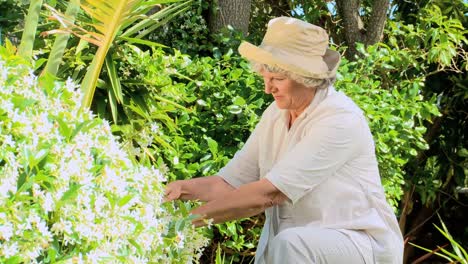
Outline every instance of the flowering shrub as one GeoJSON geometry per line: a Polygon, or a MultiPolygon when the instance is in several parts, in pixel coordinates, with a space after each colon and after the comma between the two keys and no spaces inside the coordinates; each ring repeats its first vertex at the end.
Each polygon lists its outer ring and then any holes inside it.
{"type": "Polygon", "coordinates": [[[200,254],[200,248],[208,242],[189,222],[187,205],[183,204],[177,209],[171,204],[162,204],[162,193],[163,171],[137,164],[122,149],[116,137],[112,135],[108,123],[93,116],[91,112],[80,109],[80,93],[70,79],[65,83],[54,82],[50,77],[37,78],[19,59],[5,56],[5,50],[0,47],[0,263],[140,263],[179,263],[196,262],[200,254]]]}

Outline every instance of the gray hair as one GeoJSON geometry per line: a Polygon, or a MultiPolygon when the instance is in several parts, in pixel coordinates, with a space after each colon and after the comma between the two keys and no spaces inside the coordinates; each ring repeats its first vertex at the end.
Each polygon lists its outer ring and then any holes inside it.
{"type": "Polygon", "coordinates": [[[336,76],[331,78],[323,79],[319,79],[308,77],[302,76],[289,71],[283,69],[279,67],[255,62],[251,62],[251,67],[255,72],[259,73],[263,70],[273,73],[280,73],[286,75],[290,79],[304,85],[308,87],[320,89],[325,89],[334,84],[336,80],[336,76]]]}

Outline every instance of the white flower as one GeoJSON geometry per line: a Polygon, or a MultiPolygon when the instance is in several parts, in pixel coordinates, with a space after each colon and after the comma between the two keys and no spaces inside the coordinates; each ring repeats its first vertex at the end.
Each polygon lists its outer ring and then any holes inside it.
{"type": "Polygon", "coordinates": [[[29,86],[33,86],[34,85],[36,80],[36,76],[34,74],[33,70],[30,70],[29,75],[28,75],[23,78],[23,83],[24,81],[25,85],[29,86]]]}
{"type": "Polygon", "coordinates": [[[44,201],[42,205],[43,208],[45,212],[50,212],[52,211],[55,204],[54,200],[51,194],[50,193],[46,193],[44,197],[44,201]]]}
{"type": "Polygon", "coordinates": [[[87,254],[86,253],[86,257],[88,261],[88,263],[96,264],[101,263],[101,259],[108,257],[110,257],[110,255],[102,250],[98,249],[92,251],[87,254]]]}
{"type": "Polygon", "coordinates": [[[119,170],[115,169],[111,169],[110,167],[106,166],[102,175],[103,187],[105,189],[110,190],[115,193],[123,193],[125,189],[127,186],[126,182],[123,180],[121,176],[117,174],[119,170]]]}
{"type": "Polygon", "coordinates": [[[4,80],[7,79],[8,74],[8,70],[10,70],[6,67],[5,66],[4,64],[1,60],[0,63],[0,80],[4,80]]]}
{"type": "MultiPolygon", "coordinates": [[[[1,105],[2,109],[3,109],[8,113],[12,113],[14,110],[14,104],[10,101],[4,100],[2,100],[0,101],[1,105]]],[[[2,91],[5,92],[10,92],[11,94],[11,91],[2,91]]],[[[1,88],[0,90],[2,90],[1,88]]]]}
{"type": "Polygon", "coordinates": [[[18,246],[17,242],[15,242],[11,244],[5,243],[3,243],[1,253],[2,251],[2,255],[3,255],[7,258],[13,257],[14,256],[19,252],[18,247],[18,246]]]}
{"type": "Polygon", "coordinates": [[[25,252],[25,256],[31,260],[35,260],[39,257],[41,252],[41,248],[37,246],[34,248],[29,247],[27,251],[25,252]]]}
{"type": "Polygon", "coordinates": [[[68,77],[65,83],[65,89],[71,92],[74,92],[77,87],[75,83],[73,82],[72,78],[68,77]]]}
{"type": "Polygon", "coordinates": [[[148,259],[143,257],[138,256],[134,256],[132,255],[130,256],[129,257],[129,261],[130,263],[139,264],[144,264],[148,263],[148,259]]]}
{"type": "Polygon", "coordinates": [[[160,129],[158,124],[156,123],[152,123],[150,127],[150,131],[153,133],[155,133],[159,132],[159,128],[160,129]]]}
{"type": "Polygon", "coordinates": [[[179,231],[178,230],[176,237],[175,236],[175,240],[177,243],[177,247],[180,248],[184,248],[185,241],[185,237],[184,234],[179,231]]]}
{"type": "MultiPolygon", "coordinates": [[[[16,187],[17,171],[14,173],[9,174],[8,172],[12,172],[10,165],[6,168],[4,168],[3,173],[7,174],[12,175],[12,177],[6,178],[1,179],[0,186],[0,199],[4,199],[9,197],[9,192],[13,193],[16,191],[16,187]]],[[[0,173],[2,173],[1,169],[0,173]]]]}
{"type": "Polygon", "coordinates": [[[0,224],[0,239],[7,241],[11,240],[10,239],[13,235],[13,225],[10,223],[0,224]]]}
{"type": "Polygon", "coordinates": [[[36,226],[39,231],[43,237],[44,236],[46,239],[50,239],[51,238],[51,234],[48,229],[45,222],[44,221],[40,221],[36,223],[36,226]]]}
{"type": "Polygon", "coordinates": [[[168,180],[166,178],[161,171],[153,168],[154,177],[155,175],[156,177],[156,179],[160,182],[164,182],[168,180]]]}
{"type": "Polygon", "coordinates": [[[12,137],[11,135],[5,135],[4,137],[3,144],[7,145],[5,146],[15,147],[15,142],[12,137]]]}
{"type": "Polygon", "coordinates": [[[151,247],[153,242],[153,238],[151,234],[147,233],[143,233],[145,234],[141,234],[138,238],[138,241],[140,245],[141,245],[144,250],[149,250],[151,247]]]}
{"type": "Polygon", "coordinates": [[[34,121],[35,129],[36,133],[42,134],[46,134],[46,135],[50,133],[53,127],[53,124],[49,121],[47,113],[42,113],[35,117],[33,121],[34,121]]]}
{"type": "Polygon", "coordinates": [[[53,224],[51,230],[54,234],[58,235],[63,234],[70,235],[72,232],[72,223],[69,221],[61,218],[59,221],[53,224]]]}
{"type": "Polygon", "coordinates": [[[93,228],[89,225],[85,223],[82,222],[77,224],[75,229],[79,236],[83,238],[92,240],[94,237],[95,236],[93,228]]]}
{"type": "Polygon", "coordinates": [[[94,210],[96,211],[94,212],[100,212],[104,211],[105,208],[110,205],[108,199],[101,195],[98,195],[95,200],[94,206],[95,206],[94,210]]]}

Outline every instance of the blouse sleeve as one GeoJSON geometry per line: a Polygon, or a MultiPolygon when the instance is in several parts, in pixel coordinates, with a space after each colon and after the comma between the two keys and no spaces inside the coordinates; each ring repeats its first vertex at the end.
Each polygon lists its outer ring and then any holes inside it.
{"type": "Polygon", "coordinates": [[[311,191],[325,179],[333,174],[357,153],[362,138],[363,118],[356,113],[347,112],[333,115],[325,118],[316,123],[310,128],[305,136],[286,154],[278,162],[268,173],[266,177],[272,184],[288,197],[293,204],[310,191],[311,191]]]}
{"type": "Polygon", "coordinates": [[[244,145],[225,166],[219,171],[217,175],[224,179],[228,183],[232,186],[236,188],[240,187],[242,185],[259,180],[259,164],[258,160],[259,152],[259,136],[262,124],[262,121],[260,121],[255,128],[244,145]]]}

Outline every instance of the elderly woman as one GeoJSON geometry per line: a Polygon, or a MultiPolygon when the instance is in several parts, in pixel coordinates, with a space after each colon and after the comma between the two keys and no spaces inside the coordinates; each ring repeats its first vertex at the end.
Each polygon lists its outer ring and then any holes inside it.
{"type": "Polygon", "coordinates": [[[193,222],[197,226],[203,226],[209,218],[216,223],[248,217],[265,212],[266,220],[257,249],[255,263],[279,264],[298,263],[402,263],[403,241],[394,213],[386,201],[377,166],[372,136],[362,112],[348,97],[332,88],[340,58],[339,53],[328,49],[328,36],[322,28],[293,18],[280,17],[270,21],[263,43],[258,47],[246,42],[239,47],[240,54],[252,62],[254,68],[264,79],[265,93],[273,95],[275,101],[265,111],[260,121],[243,147],[225,167],[215,176],[173,182],[167,185],[166,201],[177,199],[206,201],[206,203],[191,212],[200,217],[193,222]]]}

